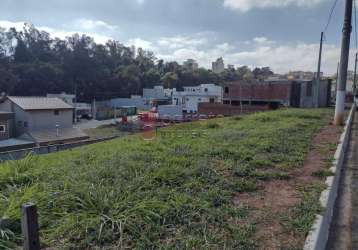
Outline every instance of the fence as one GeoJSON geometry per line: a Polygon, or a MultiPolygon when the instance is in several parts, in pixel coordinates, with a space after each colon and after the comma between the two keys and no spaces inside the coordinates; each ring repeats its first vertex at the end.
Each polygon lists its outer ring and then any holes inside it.
{"type": "Polygon", "coordinates": [[[86,140],[77,142],[62,144],[43,146],[36,147],[18,150],[2,152],[0,152],[0,162],[11,160],[16,160],[24,158],[30,153],[38,155],[53,153],[78,147],[92,144],[105,141],[111,140],[119,137],[117,136],[112,136],[114,137],[110,137],[98,139],[86,140]]]}

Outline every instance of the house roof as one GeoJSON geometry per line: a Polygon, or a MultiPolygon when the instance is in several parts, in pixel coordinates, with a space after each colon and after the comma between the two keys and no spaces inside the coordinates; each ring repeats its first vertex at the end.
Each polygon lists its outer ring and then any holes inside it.
{"type": "Polygon", "coordinates": [[[54,97],[21,97],[9,96],[8,99],[12,102],[19,106],[21,109],[26,110],[58,110],[73,109],[73,107],[66,103],[62,100],[60,98],[54,97]]]}

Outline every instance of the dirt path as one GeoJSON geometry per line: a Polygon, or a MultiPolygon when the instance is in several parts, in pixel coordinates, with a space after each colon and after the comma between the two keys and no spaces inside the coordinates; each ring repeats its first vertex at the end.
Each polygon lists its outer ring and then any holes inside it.
{"type": "Polygon", "coordinates": [[[278,249],[300,249],[304,242],[306,235],[303,233],[296,233],[289,230],[283,226],[280,218],[286,215],[290,209],[298,205],[303,198],[297,188],[316,183],[324,183],[325,178],[314,177],[314,173],[320,170],[328,169],[327,161],[334,154],[336,147],[331,147],[337,143],[341,132],[340,129],[332,125],[328,125],[316,135],[312,142],[312,150],[307,154],[304,164],[302,168],[293,169],[289,174],[292,178],[288,180],[282,180],[266,181],[261,184],[257,193],[238,194],[236,198],[236,202],[247,205],[254,211],[250,213],[250,218],[256,225],[257,230],[256,234],[257,242],[261,243],[259,249],[271,250],[278,249]]]}
{"type": "Polygon", "coordinates": [[[352,130],[352,135],[348,151],[347,160],[346,158],[342,174],[338,196],[335,208],[335,212],[331,230],[327,249],[334,250],[349,249],[358,249],[358,117],[356,115],[352,130]]]}

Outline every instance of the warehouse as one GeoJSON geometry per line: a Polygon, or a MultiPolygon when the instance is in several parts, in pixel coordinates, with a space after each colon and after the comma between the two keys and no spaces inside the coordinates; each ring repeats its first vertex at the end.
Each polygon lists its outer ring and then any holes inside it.
{"type": "Polygon", "coordinates": [[[318,92],[318,100],[316,100],[314,90],[315,82],[314,80],[302,81],[296,81],[282,80],[284,81],[262,82],[256,83],[232,82],[223,84],[224,90],[223,100],[224,104],[230,104],[236,106],[244,104],[266,105],[275,106],[286,106],[308,108],[316,106],[317,102],[319,107],[327,107],[330,103],[330,98],[331,84],[330,80],[322,80],[320,84],[320,88],[318,92]]]}

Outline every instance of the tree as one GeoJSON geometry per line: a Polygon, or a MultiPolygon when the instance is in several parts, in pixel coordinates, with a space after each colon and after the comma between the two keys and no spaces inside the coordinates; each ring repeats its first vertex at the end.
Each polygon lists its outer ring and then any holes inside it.
{"type": "Polygon", "coordinates": [[[161,80],[164,84],[164,87],[167,88],[172,88],[177,87],[178,79],[178,75],[176,73],[172,72],[169,72],[167,73],[163,76],[161,80]]]}
{"type": "Polygon", "coordinates": [[[142,94],[143,87],[150,88],[156,85],[162,85],[168,88],[176,88],[180,90],[186,86],[195,86],[200,84],[221,83],[226,81],[249,80],[256,78],[264,78],[274,73],[267,67],[254,69],[254,73],[246,66],[240,67],[235,70],[226,70],[221,74],[217,74],[209,70],[202,68],[195,70],[188,70],[177,62],[173,61],[169,62],[156,58],[153,52],[138,48],[125,46],[118,41],[110,40],[103,44],[97,44],[91,36],[75,34],[65,39],[53,38],[46,32],[38,30],[32,24],[26,24],[22,30],[11,29],[7,30],[0,28],[0,91],[4,91],[10,94],[23,95],[45,95],[49,92],[58,92],[77,93],[79,101],[91,101],[95,98],[100,100],[116,97],[128,97],[133,94],[142,94]]]}

